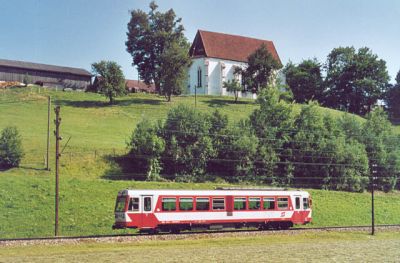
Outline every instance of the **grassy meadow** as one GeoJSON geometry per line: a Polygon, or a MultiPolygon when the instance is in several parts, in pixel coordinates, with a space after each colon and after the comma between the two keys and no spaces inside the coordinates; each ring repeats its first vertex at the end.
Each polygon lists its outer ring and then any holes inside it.
{"type": "MultiPolygon", "coordinates": [[[[53,235],[54,211],[54,171],[44,171],[45,165],[47,122],[47,96],[51,96],[52,101],[51,118],[51,140],[50,167],[54,170],[54,121],[53,105],[61,105],[61,150],[69,140],[61,156],[60,183],[60,235],[101,234],[117,233],[111,229],[115,196],[118,190],[126,188],[159,189],[212,189],[223,184],[212,183],[192,184],[169,182],[144,182],[109,179],[123,172],[119,166],[106,155],[117,156],[126,152],[126,143],[138,122],[145,117],[155,121],[166,116],[168,110],[182,103],[195,107],[195,98],[191,96],[172,97],[172,102],[166,102],[164,98],[156,95],[142,94],[134,94],[118,99],[115,105],[109,106],[105,97],[98,94],[49,90],[37,87],[0,90],[0,130],[9,125],[17,126],[22,138],[25,154],[20,167],[0,172],[0,238],[49,236],[53,235]]],[[[349,193],[315,190],[310,190],[314,204],[314,221],[310,226],[351,225],[366,225],[370,223],[370,193],[349,193]]],[[[231,122],[246,118],[257,106],[253,100],[240,100],[235,105],[233,98],[204,96],[198,96],[196,108],[201,111],[211,113],[216,109],[227,115],[231,122]]],[[[388,193],[376,193],[376,223],[381,224],[400,224],[400,192],[388,193]]],[[[342,113],[334,110],[320,109],[339,117],[342,113]]],[[[127,231],[119,229],[120,233],[127,231]]]]}
{"type": "Polygon", "coordinates": [[[292,235],[276,234],[272,233],[257,235],[226,237],[190,237],[180,240],[134,241],[111,243],[99,243],[87,242],[76,244],[37,245],[0,247],[0,262],[11,262],[63,262],[205,262],[397,262],[400,257],[400,232],[380,232],[375,237],[363,232],[346,233],[328,232],[319,232],[317,233],[296,233],[292,235]]]}

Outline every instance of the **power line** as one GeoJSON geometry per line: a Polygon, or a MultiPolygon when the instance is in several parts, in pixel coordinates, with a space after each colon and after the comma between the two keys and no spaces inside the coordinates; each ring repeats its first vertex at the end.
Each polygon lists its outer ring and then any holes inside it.
{"type": "MultiPolygon", "coordinates": [[[[279,164],[294,165],[292,164],[299,165],[324,166],[343,167],[357,167],[361,168],[365,166],[351,163],[320,163],[314,162],[306,163],[308,162],[288,161],[270,161],[252,160],[248,160],[255,164],[279,164]]],[[[215,158],[206,158],[186,157],[180,160],[176,158],[172,157],[161,156],[160,159],[163,160],[172,160],[177,162],[181,162],[183,165],[185,160],[199,161],[203,160],[206,162],[212,161],[217,162],[217,161],[222,162],[242,162],[247,160],[239,159],[215,158]]],[[[143,159],[147,160],[154,159],[154,156],[150,155],[143,155],[137,154],[139,155],[131,155],[133,156],[127,155],[123,158],[138,159],[143,159]]],[[[382,168],[398,168],[394,165],[386,165],[384,166],[376,166],[382,168]]]]}

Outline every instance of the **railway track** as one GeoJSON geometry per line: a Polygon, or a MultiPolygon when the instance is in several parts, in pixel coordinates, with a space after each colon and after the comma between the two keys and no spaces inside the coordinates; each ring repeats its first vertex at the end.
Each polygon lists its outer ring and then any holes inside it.
{"type": "MultiPolygon", "coordinates": [[[[8,238],[4,239],[0,238],[0,246],[19,245],[50,244],[59,244],[68,243],[72,244],[89,241],[96,242],[125,242],[152,240],[175,240],[184,239],[196,236],[196,237],[209,236],[213,237],[234,236],[257,235],[280,234],[296,234],[301,232],[318,231],[370,231],[372,226],[332,226],[330,227],[299,227],[286,230],[260,230],[256,229],[224,230],[196,231],[185,231],[178,234],[165,233],[151,234],[136,233],[130,234],[91,235],[77,236],[42,237],[30,238],[8,238]]],[[[400,231],[400,224],[395,224],[393,225],[376,225],[375,228],[379,231],[388,231],[392,230],[396,231],[400,231]]]]}

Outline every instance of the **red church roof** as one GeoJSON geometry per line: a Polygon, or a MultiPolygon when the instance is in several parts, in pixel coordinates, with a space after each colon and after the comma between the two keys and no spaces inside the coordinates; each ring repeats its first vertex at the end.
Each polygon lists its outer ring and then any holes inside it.
{"type": "Polygon", "coordinates": [[[235,35],[198,30],[195,38],[190,50],[190,56],[193,57],[200,56],[224,59],[243,62],[247,62],[247,57],[251,54],[263,44],[266,44],[267,49],[276,60],[281,64],[278,54],[272,41],[252,38],[235,35]]]}

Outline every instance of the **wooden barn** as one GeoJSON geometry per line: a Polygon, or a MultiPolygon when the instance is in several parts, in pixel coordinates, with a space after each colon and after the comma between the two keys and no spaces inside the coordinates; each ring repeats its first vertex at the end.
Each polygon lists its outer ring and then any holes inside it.
{"type": "Polygon", "coordinates": [[[0,81],[14,81],[23,82],[27,80],[29,84],[38,84],[44,86],[63,88],[82,89],[86,89],[91,83],[91,73],[84,69],[43,64],[19,61],[0,59],[0,81]]]}
{"type": "Polygon", "coordinates": [[[132,93],[136,93],[140,92],[147,93],[155,93],[155,85],[153,84],[148,85],[142,81],[138,80],[128,80],[127,78],[126,82],[126,86],[128,91],[132,93]]]}
{"type": "MultiPolygon", "coordinates": [[[[127,79],[126,78],[125,83],[126,88],[129,93],[155,93],[155,85],[153,84],[148,85],[142,81],[138,80],[131,80],[127,79]]],[[[97,92],[99,91],[99,83],[102,79],[102,77],[97,75],[94,79],[93,84],[88,90],[88,91],[97,92]]]]}

